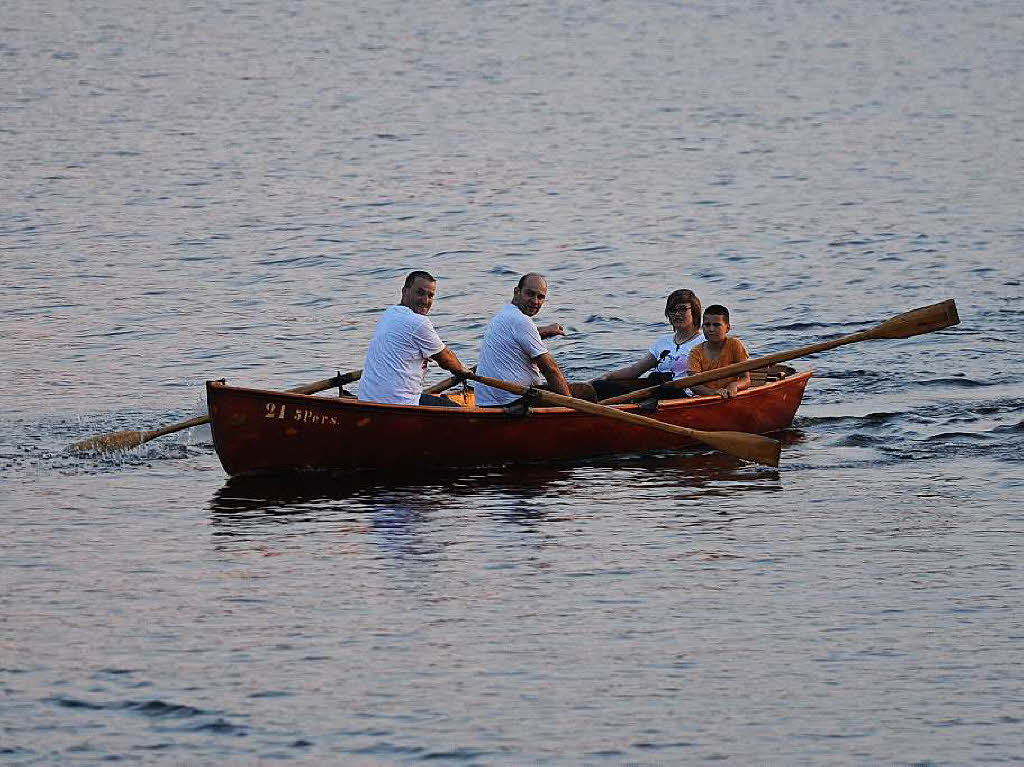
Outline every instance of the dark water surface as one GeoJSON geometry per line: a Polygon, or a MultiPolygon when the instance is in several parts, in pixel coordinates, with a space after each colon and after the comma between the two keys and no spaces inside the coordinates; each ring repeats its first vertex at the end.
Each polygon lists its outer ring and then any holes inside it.
{"type": "Polygon", "coordinates": [[[161,763],[639,763],[965,764],[1024,762],[1024,546],[1024,301],[1024,109],[1024,7],[1011,0],[726,3],[274,3],[12,2],[0,13],[0,286],[0,575],[0,760],[14,764],[161,763]],[[572,378],[581,379],[636,359],[663,325],[664,294],[679,286],[733,309],[733,330],[758,356],[861,330],[902,311],[954,297],[962,325],[915,339],[854,344],[795,364],[816,370],[776,471],[697,451],[399,480],[227,480],[204,427],[156,440],[126,455],[84,459],[65,453],[68,443],[120,428],[151,428],[202,413],[205,379],[283,388],[359,367],[376,318],[413,267],[441,278],[433,321],[461,358],[473,363],[483,328],[524,270],[546,272],[552,295],[539,318],[570,329],[550,347],[572,378]]]}

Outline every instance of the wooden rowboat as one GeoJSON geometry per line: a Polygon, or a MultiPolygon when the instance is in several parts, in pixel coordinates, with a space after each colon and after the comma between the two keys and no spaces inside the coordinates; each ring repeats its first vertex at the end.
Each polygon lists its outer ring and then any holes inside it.
{"type": "MultiPolygon", "coordinates": [[[[379,471],[405,473],[446,468],[574,459],[594,456],[693,447],[695,443],[664,432],[562,407],[537,407],[521,415],[474,407],[425,407],[369,403],[350,398],[326,397],[228,386],[224,381],[207,381],[207,399],[214,445],[225,471],[231,476],[303,471],[379,471]]],[[[615,406],[626,412],[638,412],[664,422],[706,431],[736,431],[762,434],[790,427],[812,372],[794,373],[791,368],[776,365],[767,381],[763,370],[753,373],[754,381],[765,381],[726,401],[717,396],[662,400],[653,411],[635,403],[615,406]]]]}

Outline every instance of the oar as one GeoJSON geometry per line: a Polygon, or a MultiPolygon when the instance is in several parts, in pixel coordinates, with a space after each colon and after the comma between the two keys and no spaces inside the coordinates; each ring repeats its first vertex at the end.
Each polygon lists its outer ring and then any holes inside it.
{"type": "Polygon", "coordinates": [[[611,407],[539,389],[481,376],[471,374],[465,377],[480,383],[516,394],[533,396],[550,405],[565,407],[689,438],[748,461],[778,467],[781,445],[777,440],[755,434],[727,431],[710,432],[666,423],[640,415],[621,411],[611,407]]]}
{"type": "MultiPolygon", "coordinates": [[[[435,395],[440,394],[452,387],[465,380],[466,376],[457,375],[453,375],[425,389],[422,393],[435,395]]],[[[469,371],[476,371],[476,366],[474,365],[469,371]]]]}
{"type": "MultiPolygon", "coordinates": [[[[156,429],[135,431],[120,431],[92,437],[69,446],[68,451],[75,453],[111,452],[131,449],[159,437],[210,422],[209,414],[156,429]]],[[[289,392],[301,394],[312,394],[335,387],[341,387],[360,378],[362,370],[334,375],[333,377],[288,390],[289,392]]]]}
{"type": "Polygon", "coordinates": [[[828,341],[824,341],[796,349],[777,353],[689,376],[603,400],[602,404],[618,404],[643,399],[659,391],[684,389],[713,380],[731,376],[849,344],[867,340],[906,338],[946,328],[960,323],[954,299],[948,300],[900,314],[870,329],[828,341]]]}

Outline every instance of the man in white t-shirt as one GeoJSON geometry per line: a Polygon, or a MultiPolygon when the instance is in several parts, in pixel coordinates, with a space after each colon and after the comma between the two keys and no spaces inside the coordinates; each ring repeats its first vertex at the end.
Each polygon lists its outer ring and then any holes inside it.
{"type": "MultiPolygon", "coordinates": [[[[532,319],[539,311],[547,297],[548,284],[541,274],[530,273],[523,276],[514,290],[512,301],[495,316],[488,327],[479,354],[477,368],[478,375],[535,387],[546,381],[546,389],[571,397],[570,387],[554,359],[545,346],[541,339],[565,334],[564,328],[558,323],[538,328],[532,319]]],[[[519,399],[518,395],[477,383],[475,387],[477,406],[503,406],[519,399]]]]}
{"type": "Polygon", "coordinates": [[[380,318],[368,349],[358,390],[359,400],[382,403],[412,405],[450,405],[448,400],[421,393],[423,378],[430,358],[443,368],[457,374],[468,372],[457,357],[441,340],[427,317],[436,294],[436,278],[424,271],[413,271],[407,276],[402,290],[400,303],[388,308],[380,318]]]}

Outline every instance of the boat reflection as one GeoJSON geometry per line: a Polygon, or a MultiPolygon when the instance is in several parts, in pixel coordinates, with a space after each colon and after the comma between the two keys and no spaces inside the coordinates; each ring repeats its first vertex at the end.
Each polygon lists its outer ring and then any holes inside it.
{"type": "Polygon", "coordinates": [[[543,494],[551,483],[568,478],[573,469],[567,466],[520,466],[507,470],[481,470],[477,473],[452,473],[408,474],[395,478],[378,475],[337,475],[318,472],[309,473],[229,478],[210,500],[210,509],[215,518],[266,516],[278,518],[308,512],[313,508],[358,513],[386,507],[400,499],[405,508],[411,506],[422,512],[442,509],[461,497],[479,494],[506,494],[528,498],[543,494]]]}
{"type": "MultiPolygon", "coordinates": [[[[780,470],[742,462],[731,456],[709,451],[704,453],[669,453],[620,456],[580,463],[539,464],[390,478],[378,475],[344,476],[315,473],[228,479],[210,500],[211,526],[216,546],[271,551],[300,537],[348,556],[364,556],[367,547],[387,555],[376,563],[435,568],[450,547],[512,534],[518,545],[538,550],[564,542],[563,533],[604,519],[648,525],[708,530],[731,525],[750,509],[749,495],[775,494],[782,488],[780,470]],[[731,502],[740,495],[749,496],[742,504],[731,502]]],[[[760,513],[771,513],[777,504],[754,499],[760,513]]],[[[491,540],[484,547],[503,545],[491,540]]]]}
{"type": "MultiPolygon", "coordinates": [[[[355,515],[365,521],[368,513],[385,526],[390,518],[406,520],[439,513],[464,513],[468,510],[519,525],[536,525],[554,514],[564,517],[568,509],[580,514],[590,514],[595,503],[618,499],[626,510],[654,496],[663,502],[707,500],[747,491],[772,492],[782,489],[780,470],[746,463],[731,456],[711,451],[702,453],[671,452],[611,457],[605,460],[527,465],[390,477],[377,474],[351,475],[312,473],[230,478],[214,495],[209,505],[215,525],[226,527],[270,521],[278,523],[308,519],[310,515],[355,515]]],[[[801,440],[799,433],[788,432],[780,435],[786,445],[801,440]]]]}

